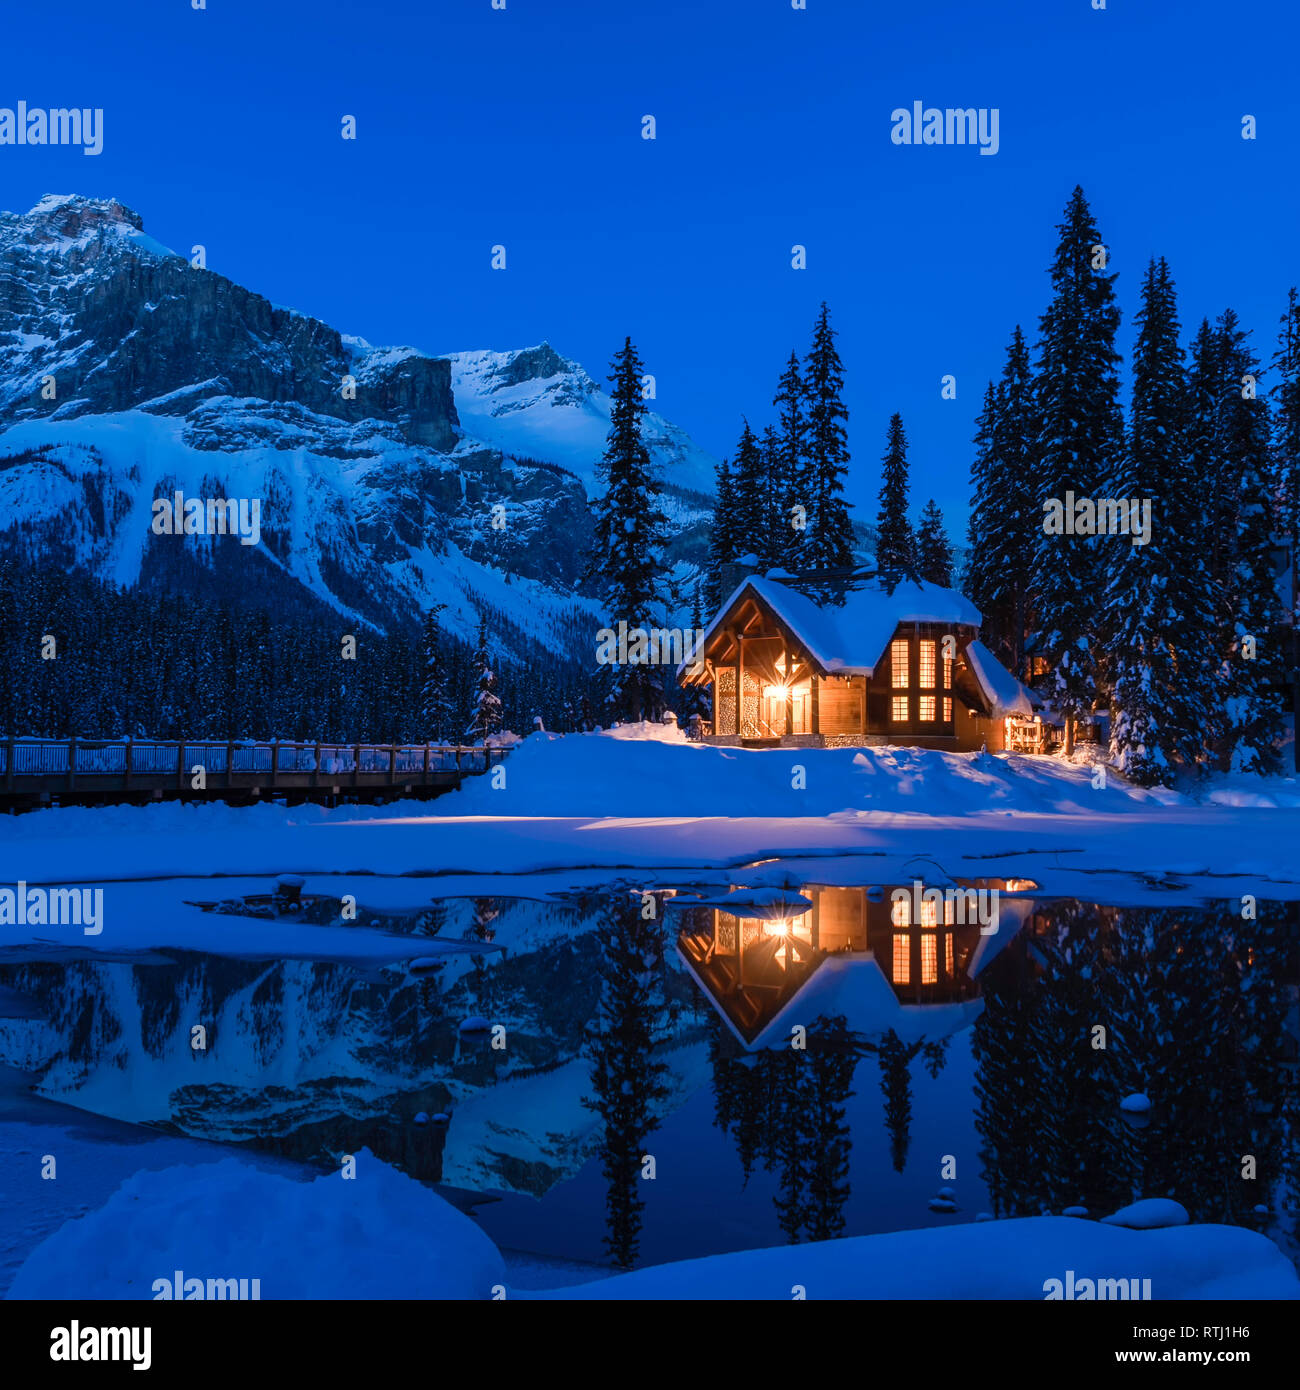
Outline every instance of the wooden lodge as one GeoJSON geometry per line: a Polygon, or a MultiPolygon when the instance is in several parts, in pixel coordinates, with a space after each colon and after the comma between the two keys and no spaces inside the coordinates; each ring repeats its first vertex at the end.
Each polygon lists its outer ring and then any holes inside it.
{"type": "Polygon", "coordinates": [[[863,579],[842,590],[843,605],[819,603],[802,590],[794,577],[775,572],[743,578],[706,629],[694,660],[678,668],[681,685],[711,688],[712,716],[702,734],[706,741],[751,747],[913,745],[958,751],[1007,748],[1012,724],[1034,717],[1031,693],[978,641],[980,614],[961,594],[925,582],[902,581],[891,594],[877,579],[863,579]]]}
{"type": "MultiPolygon", "coordinates": [[[[941,903],[924,902],[918,915],[907,901],[894,901],[895,886],[911,892],[912,885],[849,887],[804,884],[797,893],[809,906],[792,908],[786,916],[759,915],[746,906],[744,893],[735,894],[736,911],[727,910],[725,897],[694,909],[677,937],[678,956],[746,1050],[789,1045],[789,1020],[808,1025],[817,1014],[846,1016],[851,1026],[867,1034],[895,1025],[899,1006],[965,1004],[979,998],[978,975],[986,958],[1011,935],[1031,901],[1003,901],[1001,933],[985,934],[975,915],[948,899],[941,903]]],[[[1016,894],[1032,884],[995,879],[979,881],[982,887],[1016,894]]],[[[948,1021],[961,1024],[960,1012],[948,1021]]]]}

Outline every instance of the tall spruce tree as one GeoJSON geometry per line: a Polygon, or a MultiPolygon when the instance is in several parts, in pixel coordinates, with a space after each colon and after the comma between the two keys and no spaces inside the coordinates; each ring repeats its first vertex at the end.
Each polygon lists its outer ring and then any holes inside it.
{"type": "Polygon", "coordinates": [[[715,612],[727,595],[721,592],[723,567],[736,559],[739,554],[734,482],[728,459],[721,459],[716,470],[716,495],[710,532],[708,561],[706,575],[705,596],[711,612],[715,612]]]}
{"type": "MultiPolygon", "coordinates": [[[[1291,590],[1287,596],[1291,611],[1291,638],[1287,655],[1288,679],[1291,690],[1293,728],[1300,730],[1300,292],[1293,286],[1289,291],[1286,309],[1281,318],[1276,352],[1272,365],[1274,383],[1270,393],[1276,405],[1274,435],[1275,472],[1280,502],[1280,522],[1282,537],[1289,549],[1291,590]]],[[[1300,739],[1294,739],[1293,746],[1295,771],[1300,771],[1300,739]]]]}
{"type": "Polygon", "coordinates": [[[768,520],[768,497],[763,455],[759,442],[745,418],[735,454],[733,486],[733,502],[737,545],[741,554],[755,553],[761,559],[766,546],[765,540],[768,520]]]}
{"type": "Polygon", "coordinates": [[[451,703],[446,658],[444,652],[440,616],[447,606],[443,603],[433,602],[423,616],[421,636],[422,678],[420,694],[420,719],[426,741],[441,741],[449,728],[451,716],[451,703]]]}
{"type": "MultiPolygon", "coordinates": [[[[596,504],[592,558],[588,572],[596,581],[610,627],[626,620],[629,630],[659,628],[667,598],[664,553],[667,537],[667,519],[660,503],[660,488],[642,437],[642,422],[647,408],[642,395],[643,365],[630,337],[612,361],[611,424],[599,470],[604,492],[596,504]]],[[[608,702],[617,713],[635,721],[657,712],[663,698],[661,668],[642,663],[604,665],[608,702]]]]}
{"type": "MultiPolygon", "coordinates": [[[[855,562],[854,542],[849,505],[844,496],[844,480],[848,472],[849,456],[845,423],[849,415],[843,401],[843,366],[836,347],[827,305],[823,302],[804,371],[807,423],[807,485],[808,526],[801,555],[802,564],[813,570],[847,569],[855,562]]],[[[842,586],[821,585],[816,594],[825,604],[842,605],[846,594],[842,586]]]]}
{"type": "Polygon", "coordinates": [[[1151,505],[1151,535],[1146,545],[1131,544],[1132,537],[1107,537],[1106,628],[1109,634],[1110,750],[1115,764],[1137,783],[1171,785],[1179,765],[1195,765],[1200,755],[1202,713],[1206,699],[1213,698],[1214,612],[1200,526],[1187,514],[1196,497],[1188,438],[1189,402],[1174,283],[1164,258],[1149,263],[1143,283],[1133,364],[1133,391],[1128,446],[1112,488],[1114,496],[1151,505]]]}
{"type": "Polygon", "coordinates": [[[877,520],[876,551],[877,572],[881,581],[890,592],[905,578],[914,581],[918,579],[915,538],[908,515],[908,481],[907,442],[901,415],[896,412],[889,421],[886,452],[882,460],[882,479],[877,520]]]}
{"type": "Polygon", "coordinates": [[[1043,518],[1034,493],[1037,439],[1029,352],[1020,326],[1015,327],[1000,382],[987,391],[975,441],[978,450],[972,468],[972,497],[965,590],[982,614],[981,639],[1017,677],[1026,678],[1026,643],[1031,621],[1031,578],[1043,518]]]}
{"type": "Polygon", "coordinates": [[[921,579],[945,588],[953,587],[953,558],[952,549],[944,524],[943,516],[934,499],[930,499],[923,510],[916,541],[917,570],[921,579]]]}
{"type": "Polygon", "coordinates": [[[1215,324],[1224,376],[1218,432],[1218,460],[1235,503],[1235,526],[1231,534],[1231,558],[1228,570],[1227,701],[1230,765],[1233,770],[1266,774],[1280,772],[1282,727],[1281,689],[1284,682],[1283,612],[1277,589],[1273,558],[1280,528],[1273,478],[1270,421],[1266,402],[1256,389],[1262,369],[1234,312],[1228,309],[1215,324]]]}
{"type": "Polygon", "coordinates": [[[787,509],[784,498],[783,458],[780,439],[775,427],[770,424],[764,427],[759,447],[764,478],[764,503],[761,534],[758,554],[763,570],[785,566],[787,557],[787,509]]]}
{"type": "Polygon", "coordinates": [[[502,720],[501,700],[496,693],[496,676],[492,668],[492,662],[488,644],[486,615],[481,614],[473,663],[476,687],[471,720],[466,732],[473,741],[483,741],[500,729],[502,720]]]}
{"type": "MultiPolygon", "coordinates": [[[[1114,274],[1106,271],[1108,253],[1081,188],[1075,188],[1066,209],[1051,273],[1053,298],[1040,322],[1040,338],[1034,396],[1038,429],[1037,458],[1040,499],[1066,507],[1067,493],[1096,502],[1114,475],[1124,445],[1115,342],[1120,316],[1114,293],[1114,274]]],[[[1096,537],[1051,533],[1045,528],[1038,533],[1033,578],[1038,627],[1036,651],[1048,662],[1047,691],[1064,719],[1066,752],[1072,748],[1076,721],[1091,716],[1097,696],[1097,650],[1100,554],[1096,537]]]]}
{"type": "Polygon", "coordinates": [[[778,533],[781,538],[780,561],[794,569],[802,563],[810,489],[807,432],[807,393],[797,354],[792,351],[785,370],[779,380],[773,404],[778,410],[779,465],[774,472],[774,496],[780,511],[778,533]]]}

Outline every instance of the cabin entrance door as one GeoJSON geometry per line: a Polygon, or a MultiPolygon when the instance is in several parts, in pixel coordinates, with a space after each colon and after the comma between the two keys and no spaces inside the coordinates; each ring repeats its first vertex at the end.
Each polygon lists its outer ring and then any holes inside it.
{"type": "MultiPolygon", "coordinates": [[[[783,687],[768,687],[764,694],[761,714],[762,732],[775,736],[783,736],[786,732],[787,695],[783,687]]],[[[810,732],[810,688],[806,685],[794,687],[789,697],[793,707],[793,718],[792,731],[797,734],[810,732]]]]}

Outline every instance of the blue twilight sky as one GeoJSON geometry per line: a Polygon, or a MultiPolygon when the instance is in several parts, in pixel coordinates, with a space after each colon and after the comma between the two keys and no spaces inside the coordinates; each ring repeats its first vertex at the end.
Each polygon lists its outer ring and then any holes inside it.
{"type": "Polygon", "coordinates": [[[1100,12],[1089,0],[806,0],[620,0],[451,0],[212,0],[199,12],[186,0],[63,0],[55,7],[10,1],[0,55],[0,105],[104,107],[105,151],[0,147],[0,207],[23,211],[48,192],[114,196],[139,211],[150,234],[179,251],[203,242],[211,268],[375,343],[411,343],[429,352],[550,342],[603,380],[611,351],[630,333],[658,380],[658,408],[715,453],[731,452],[742,413],[764,424],[776,377],[792,347],[805,351],[819,300],[829,300],[847,370],[854,497],[872,516],[888,415],[901,410],[911,439],[914,508],[935,494],[956,532],[963,526],[974,414],[1016,321],[1036,329],[1058,220],[1073,184],[1084,185],[1118,269],[1127,355],[1141,269],[1151,254],[1166,254],[1177,279],[1185,330],[1231,303],[1270,357],[1287,286],[1300,280],[1300,85],[1296,78],[1297,0],[1110,0],[1100,12]],[[999,109],[1000,151],[990,158],[974,148],[892,145],[890,113],[914,103],[999,109]],[[492,244],[507,246],[508,270],[490,269],[492,244]],[[340,139],[342,115],[357,116],[357,142],[340,139]],[[807,270],[790,269],[792,244],[807,246],[807,270]],[[940,378],[956,375],[957,400],[940,399],[940,378]],[[642,115],[656,116],[657,140],[641,139],[642,115]],[[1242,140],[1242,115],[1258,119],[1258,139],[1242,140]]]}

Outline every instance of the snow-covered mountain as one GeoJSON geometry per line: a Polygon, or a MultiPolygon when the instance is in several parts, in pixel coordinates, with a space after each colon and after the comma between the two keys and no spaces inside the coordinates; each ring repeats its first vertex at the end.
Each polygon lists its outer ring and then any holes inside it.
{"type": "MultiPolygon", "coordinates": [[[[547,342],[514,352],[475,351],[449,354],[456,407],[463,427],[472,435],[510,454],[557,464],[578,477],[590,495],[597,486],[596,469],[610,425],[610,399],[581,366],[560,356],[547,342]]],[[[643,423],[643,437],[667,484],[675,490],[712,495],[716,460],[698,448],[684,431],[651,411],[643,423]]]]}
{"type": "MultiPolygon", "coordinates": [[[[497,609],[520,629],[515,639],[568,647],[593,618],[592,605],[576,593],[591,530],[587,502],[608,424],[609,401],[583,369],[544,345],[515,352],[435,356],[410,348],[379,348],[269,300],[170,251],[145,233],[140,216],[116,201],[50,195],[25,214],[0,215],[0,543],[64,565],[80,565],[119,584],[220,584],[229,592],[310,599],[379,627],[410,621],[434,598],[447,603],[449,628],[468,637],[482,605],[497,609]],[[231,536],[158,536],[151,529],[153,501],[179,490],[189,498],[261,498],[261,541],[250,548],[231,536]]],[[[667,487],[679,561],[696,558],[714,462],[671,423],[652,416],[649,443],[667,487]]]]}

